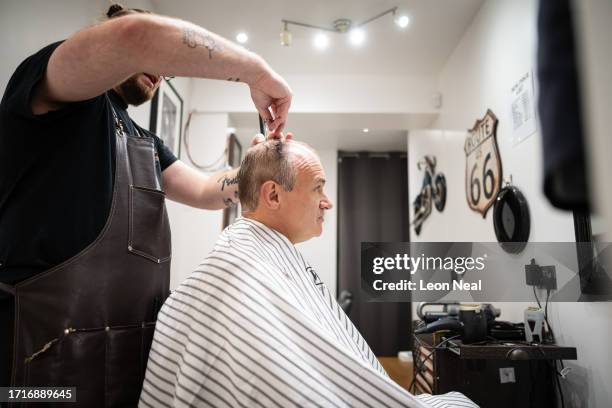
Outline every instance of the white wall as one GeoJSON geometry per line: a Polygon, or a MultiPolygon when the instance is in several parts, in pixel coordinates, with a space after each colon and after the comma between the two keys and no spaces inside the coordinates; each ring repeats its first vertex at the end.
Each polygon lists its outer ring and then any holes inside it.
{"type": "Polygon", "coordinates": [[[297,247],[315,270],[323,282],[325,283],[332,294],[336,293],[337,267],[337,206],[337,150],[317,150],[326,175],[326,179],[325,192],[332,202],[334,206],[331,210],[326,211],[322,235],[305,242],[297,245],[297,247]]]}
{"type": "MultiPolygon", "coordinates": [[[[211,211],[201,210],[173,202],[166,201],[171,223],[172,242],[171,289],[173,289],[187,277],[212,249],[222,229],[222,211],[211,211]]],[[[191,155],[194,161],[201,166],[213,163],[218,157],[224,153],[227,135],[228,115],[221,113],[195,113],[192,118],[189,133],[189,140],[191,155]]],[[[185,135],[183,135],[183,142],[180,159],[186,164],[195,168],[188,157],[185,144],[185,135]]],[[[203,173],[209,177],[212,173],[203,173]]]]}
{"type": "MultiPolygon", "coordinates": [[[[498,117],[499,122],[497,135],[504,175],[512,174],[514,184],[523,192],[530,206],[532,224],[530,241],[575,241],[572,213],[558,211],[550,206],[542,192],[542,149],[539,131],[518,145],[512,146],[508,98],[509,87],[529,70],[535,71],[536,34],[535,29],[537,0],[487,0],[447,62],[440,76],[439,88],[443,95],[444,103],[434,127],[441,130],[424,139],[425,132],[412,132],[409,136],[410,171],[412,175],[417,174],[415,157],[426,153],[438,155],[438,168],[446,174],[449,191],[447,206],[442,214],[435,212],[424,223],[421,237],[412,236],[413,240],[434,241],[495,241],[490,209],[485,219],[468,208],[465,196],[465,158],[461,135],[490,108],[498,117]],[[457,132],[443,132],[449,128],[457,132]]],[[[611,361],[606,341],[612,333],[612,312],[608,304],[555,303],[549,309],[552,319],[551,323],[560,343],[577,347],[578,362],[565,362],[575,370],[563,383],[567,407],[607,407],[612,401],[612,392],[609,386],[612,382],[611,361]]],[[[526,303],[497,303],[502,309],[502,318],[521,322],[526,303]]],[[[409,195],[411,203],[420,186],[420,179],[410,181],[409,195]]]]}
{"type": "MultiPolygon", "coordinates": [[[[291,113],[316,113],[320,112],[331,113],[426,113],[435,112],[431,104],[431,94],[436,91],[436,79],[434,75],[417,77],[340,75],[285,75],[285,79],[292,88],[294,95],[291,108],[291,113]]],[[[194,81],[193,104],[202,110],[214,112],[255,112],[249,94],[249,88],[243,84],[229,84],[224,81],[198,79],[194,81]]]]}
{"type": "MultiPolygon", "coordinates": [[[[50,43],[64,39],[79,30],[85,27],[103,20],[110,3],[106,0],[55,0],[51,1],[41,0],[3,0],[0,4],[0,37],[3,45],[0,49],[0,93],[3,94],[7,83],[18,64],[24,59],[50,43]]],[[[150,0],[130,0],[123,3],[132,7],[154,10],[150,0]]]]}

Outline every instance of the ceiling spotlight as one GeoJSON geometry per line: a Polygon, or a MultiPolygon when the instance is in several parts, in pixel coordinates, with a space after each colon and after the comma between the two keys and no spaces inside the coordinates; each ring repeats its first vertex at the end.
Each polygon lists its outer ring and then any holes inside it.
{"type": "Polygon", "coordinates": [[[236,41],[241,44],[245,44],[248,40],[248,36],[246,33],[242,32],[239,32],[236,37],[236,41]]]}
{"type": "Polygon", "coordinates": [[[292,42],[292,35],[290,31],[288,29],[288,23],[284,21],[284,26],[283,30],[280,35],[280,39],[281,45],[286,46],[291,46],[292,42]]]}
{"type": "Polygon", "coordinates": [[[318,49],[322,50],[326,48],[329,44],[329,38],[326,34],[322,33],[319,33],[315,35],[314,40],[314,46],[318,49]]]}
{"type": "Polygon", "coordinates": [[[363,29],[359,28],[353,28],[349,33],[350,42],[354,45],[356,46],[360,46],[364,42],[365,38],[365,32],[363,29]]]}
{"type": "Polygon", "coordinates": [[[397,16],[394,20],[397,26],[403,29],[407,27],[410,21],[409,17],[406,15],[399,15],[401,16],[397,16]]]}
{"type": "Polygon", "coordinates": [[[363,132],[366,133],[370,132],[369,131],[369,128],[363,128],[363,132]]]}

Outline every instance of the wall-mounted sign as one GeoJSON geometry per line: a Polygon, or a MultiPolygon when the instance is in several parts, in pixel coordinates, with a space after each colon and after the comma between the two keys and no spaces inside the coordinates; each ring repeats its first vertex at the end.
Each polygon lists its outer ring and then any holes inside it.
{"type": "Polygon", "coordinates": [[[435,169],[437,161],[435,156],[426,155],[423,159],[417,163],[418,170],[424,170],[424,176],[420,193],[418,194],[413,203],[414,212],[413,223],[416,234],[419,235],[421,230],[422,225],[425,220],[430,214],[432,210],[432,202],[437,210],[441,212],[445,206],[447,190],[445,177],[443,173],[436,173],[435,169]]]}
{"type": "Polygon", "coordinates": [[[491,110],[487,110],[485,116],[474,124],[473,128],[468,131],[464,147],[466,158],[466,196],[469,207],[473,210],[480,213],[484,218],[488,210],[494,202],[497,195],[501,188],[502,168],[496,137],[496,132],[498,120],[491,110]]]}

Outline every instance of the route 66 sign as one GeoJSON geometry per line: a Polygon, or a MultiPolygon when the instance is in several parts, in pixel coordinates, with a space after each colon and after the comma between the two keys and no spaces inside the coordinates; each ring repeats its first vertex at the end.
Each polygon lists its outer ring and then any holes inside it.
{"type": "Polygon", "coordinates": [[[466,156],[466,196],[469,207],[473,210],[482,214],[484,219],[488,210],[494,202],[497,195],[501,188],[502,172],[501,162],[496,137],[496,131],[498,120],[490,109],[482,119],[476,121],[473,128],[469,130],[465,142],[464,149],[466,156]]]}

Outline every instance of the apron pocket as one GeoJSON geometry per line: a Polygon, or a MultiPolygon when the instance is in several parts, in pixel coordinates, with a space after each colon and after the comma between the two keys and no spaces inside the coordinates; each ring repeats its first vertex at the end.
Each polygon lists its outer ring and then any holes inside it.
{"type": "Polygon", "coordinates": [[[125,407],[136,406],[139,399],[155,326],[154,321],[138,325],[120,326],[104,328],[78,329],[69,329],[60,337],[49,342],[40,350],[29,357],[26,365],[24,386],[65,386],[76,387],[76,406],[89,407],[105,406],[112,407],[125,407]]]}
{"type": "Polygon", "coordinates": [[[149,137],[141,137],[127,136],[128,154],[133,185],[156,190],[161,190],[161,184],[157,176],[157,164],[156,155],[153,138],[149,137]]]}
{"type": "Polygon", "coordinates": [[[41,351],[34,354],[26,364],[26,377],[25,386],[41,386],[76,387],[76,397],[78,405],[85,403],[83,396],[89,395],[104,396],[104,378],[106,335],[104,328],[74,330],[72,329],[61,337],[48,343],[41,351]],[[44,350],[50,344],[49,350],[44,350]]]}
{"type": "Polygon", "coordinates": [[[111,401],[113,406],[136,406],[139,398],[155,326],[155,323],[146,323],[139,327],[114,328],[109,331],[108,336],[106,364],[106,391],[107,401],[111,401]]]}
{"type": "Polygon", "coordinates": [[[129,236],[128,249],[131,253],[147,258],[156,263],[161,263],[169,260],[171,251],[170,240],[163,237],[165,231],[169,231],[169,224],[165,206],[165,194],[161,191],[134,186],[130,186],[129,236]]]}

